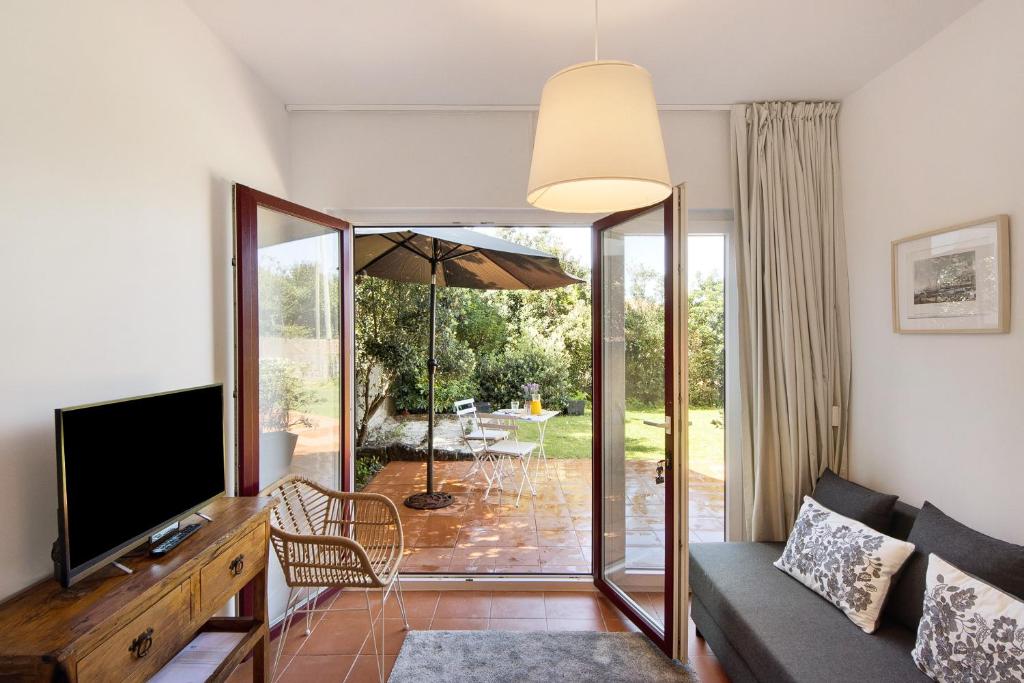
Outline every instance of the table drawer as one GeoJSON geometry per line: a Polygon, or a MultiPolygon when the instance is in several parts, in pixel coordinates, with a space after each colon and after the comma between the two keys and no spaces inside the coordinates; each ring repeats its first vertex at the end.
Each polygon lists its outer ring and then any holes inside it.
{"type": "Polygon", "coordinates": [[[174,589],[125,626],[116,632],[81,660],[77,666],[78,682],[85,683],[108,681],[129,682],[144,681],[161,668],[187,641],[190,635],[191,609],[190,584],[186,581],[174,589]]]}
{"type": "Polygon", "coordinates": [[[265,524],[259,524],[255,529],[239,540],[231,544],[200,570],[200,588],[202,612],[206,614],[221,607],[228,598],[236,593],[260,571],[265,563],[268,550],[265,524]]]}

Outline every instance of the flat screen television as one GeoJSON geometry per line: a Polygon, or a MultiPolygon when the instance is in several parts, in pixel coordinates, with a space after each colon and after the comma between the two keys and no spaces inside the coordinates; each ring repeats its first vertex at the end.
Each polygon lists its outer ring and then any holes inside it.
{"type": "Polygon", "coordinates": [[[82,406],[63,408],[55,410],[59,533],[54,551],[55,571],[62,584],[67,587],[145,542],[148,537],[198,510],[225,492],[223,405],[223,387],[219,384],[82,406]]]}

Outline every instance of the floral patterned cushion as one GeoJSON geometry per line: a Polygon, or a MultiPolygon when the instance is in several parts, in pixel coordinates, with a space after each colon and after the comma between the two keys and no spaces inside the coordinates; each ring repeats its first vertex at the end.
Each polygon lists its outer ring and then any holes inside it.
{"type": "Polygon", "coordinates": [[[958,569],[934,554],[929,554],[923,615],[918,628],[916,644],[912,656],[919,669],[935,680],[949,683],[1024,682],[1024,602],[958,569]]]}
{"type": "Polygon", "coordinates": [[[782,556],[773,564],[831,602],[845,613],[849,619],[867,633],[873,633],[878,628],[882,608],[894,576],[914,550],[914,545],[882,534],[857,521],[838,514],[806,496],[782,556]]]}

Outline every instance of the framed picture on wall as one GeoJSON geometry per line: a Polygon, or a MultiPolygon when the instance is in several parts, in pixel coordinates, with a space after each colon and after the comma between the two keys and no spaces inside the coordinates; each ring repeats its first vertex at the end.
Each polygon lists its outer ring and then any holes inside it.
{"type": "Polygon", "coordinates": [[[999,215],[912,236],[892,242],[892,258],[893,326],[896,333],[1004,333],[1009,331],[1010,291],[1009,220],[1007,215],[999,215]]]}

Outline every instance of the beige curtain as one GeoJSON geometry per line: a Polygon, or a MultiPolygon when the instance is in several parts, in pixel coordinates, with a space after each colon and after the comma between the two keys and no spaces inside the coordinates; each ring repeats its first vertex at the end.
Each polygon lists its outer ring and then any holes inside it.
{"type": "Polygon", "coordinates": [[[759,542],[786,539],[804,495],[810,492],[818,476],[828,467],[845,477],[847,466],[847,423],[850,383],[850,345],[848,288],[837,139],[838,104],[774,102],[739,105],[732,108],[732,174],[737,223],[737,270],[742,419],[742,443],[745,537],[759,542]],[[833,427],[833,405],[838,412],[839,427],[833,427]]]}

